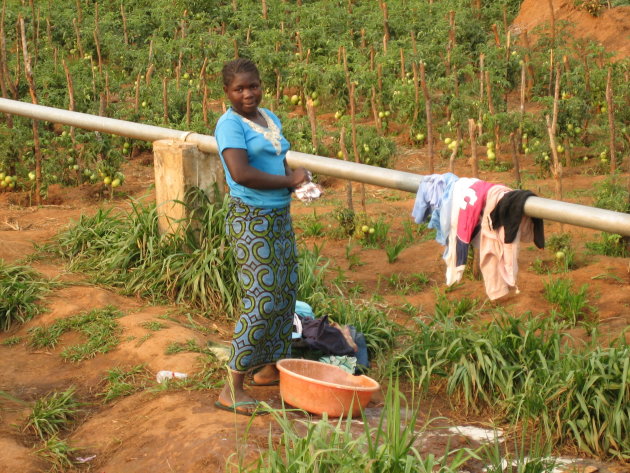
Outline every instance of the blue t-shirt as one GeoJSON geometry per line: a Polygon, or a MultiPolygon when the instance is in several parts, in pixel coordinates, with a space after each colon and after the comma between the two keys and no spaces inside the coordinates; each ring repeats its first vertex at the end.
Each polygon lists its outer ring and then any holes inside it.
{"type": "Polygon", "coordinates": [[[290,204],[291,196],[290,191],[286,188],[264,190],[254,189],[238,184],[233,180],[225,163],[223,152],[227,148],[246,149],[248,157],[249,164],[257,169],[270,174],[279,175],[285,175],[284,159],[290,146],[282,134],[282,129],[280,121],[272,112],[266,109],[258,109],[267,121],[267,127],[261,126],[239,115],[230,108],[219,119],[215,129],[215,136],[231,195],[252,206],[268,208],[276,208],[285,207],[290,204]]]}

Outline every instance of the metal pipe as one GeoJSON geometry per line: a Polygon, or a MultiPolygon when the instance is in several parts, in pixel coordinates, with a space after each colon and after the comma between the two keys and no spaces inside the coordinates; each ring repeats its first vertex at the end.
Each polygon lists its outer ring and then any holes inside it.
{"type": "MultiPolygon", "coordinates": [[[[195,144],[203,151],[216,154],[218,150],[215,138],[211,136],[98,116],[0,98],[0,112],[13,114],[35,119],[118,135],[140,140],[153,141],[164,139],[173,139],[186,141],[195,144]]],[[[421,175],[328,158],[294,151],[287,153],[287,161],[292,166],[303,166],[316,173],[409,192],[416,193],[423,178],[421,175]]],[[[630,215],[603,209],[538,197],[529,197],[525,203],[524,210],[525,215],[627,236],[630,236],[630,215]]]]}

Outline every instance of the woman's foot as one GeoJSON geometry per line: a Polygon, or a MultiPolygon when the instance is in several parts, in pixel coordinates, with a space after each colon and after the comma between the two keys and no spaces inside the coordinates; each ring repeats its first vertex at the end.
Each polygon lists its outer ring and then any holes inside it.
{"type": "Polygon", "coordinates": [[[274,363],[265,366],[254,374],[252,378],[252,385],[259,386],[271,386],[279,384],[279,372],[274,363]]]}
{"type": "Polygon", "coordinates": [[[252,415],[259,406],[257,401],[255,400],[244,391],[243,384],[245,373],[237,372],[230,372],[225,385],[219,396],[215,406],[219,408],[240,414],[247,415],[252,415]]]}

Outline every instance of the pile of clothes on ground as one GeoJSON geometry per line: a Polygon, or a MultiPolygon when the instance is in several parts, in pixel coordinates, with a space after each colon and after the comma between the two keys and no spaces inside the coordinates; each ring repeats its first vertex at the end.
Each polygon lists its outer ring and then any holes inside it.
{"type": "Polygon", "coordinates": [[[542,219],[526,217],[523,211],[526,199],[536,194],[527,190],[514,190],[501,184],[492,183],[473,178],[460,178],[451,173],[435,174],[424,177],[419,187],[412,213],[415,223],[429,222],[427,227],[436,229],[436,241],[445,247],[443,258],[446,264],[446,284],[450,286],[460,281],[465,270],[470,244],[479,249],[479,264],[488,297],[493,300],[508,294],[511,288],[518,290],[517,283],[519,243],[533,241],[538,248],[544,248],[544,231],[542,219]]]}
{"type": "Polygon", "coordinates": [[[328,316],[316,317],[310,305],[302,301],[297,301],[295,311],[292,350],[292,357],[303,357],[338,366],[350,373],[357,374],[366,371],[369,367],[369,361],[366,341],[364,335],[351,325],[342,326],[330,320],[328,316]]]}

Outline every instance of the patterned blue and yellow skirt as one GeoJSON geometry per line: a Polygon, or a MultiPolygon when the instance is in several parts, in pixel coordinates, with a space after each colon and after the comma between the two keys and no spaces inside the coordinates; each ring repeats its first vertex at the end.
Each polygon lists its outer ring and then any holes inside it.
{"type": "Polygon", "coordinates": [[[298,282],[298,267],[297,252],[289,206],[277,209],[269,209],[250,206],[235,198],[231,198],[226,219],[226,232],[231,243],[239,272],[238,276],[243,289],[241,305],[241,314],[235,328],[228,365],[231,370],[243,372],[290,356],[291,337],[298,282]]]}

